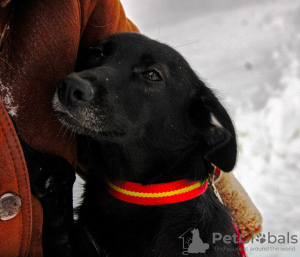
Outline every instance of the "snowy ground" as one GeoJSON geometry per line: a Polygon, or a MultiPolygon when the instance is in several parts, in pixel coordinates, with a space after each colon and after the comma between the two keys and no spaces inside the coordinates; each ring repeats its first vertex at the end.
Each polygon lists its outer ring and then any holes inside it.
{"type": "MultiPolygon", "coordinates": [[[[122,0],[127,15],[138,25],[142,33],[166,43],[174,47],[183,54],[200,76],[213,88],[233,117],[239,137],[239,158],[235,173],[262,213],[264,218],[263,231],[266,235],[270,233],[276,236],[282,235],[287,236],[287,232],[300,238],[300,132],[300,0],[263,1],[213,0],[191,0],[187,1],[179,0],[122,0]]],[[[248,244],[248,256],[253,257],[285,257],[300,256],[300,243],[248,244]],[[270,250],[275,246],[295,247],[288,250],[270,250]],[[250,247],[259,247],[251,252],[250,247]]]]}

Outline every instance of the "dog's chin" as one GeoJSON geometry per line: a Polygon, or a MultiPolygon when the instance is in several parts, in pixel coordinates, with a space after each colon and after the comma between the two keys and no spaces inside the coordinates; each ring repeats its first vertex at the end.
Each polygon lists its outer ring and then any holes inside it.
{"type": "Polygon", "coordinates": [[[96,131],[95,129],[86,127],[74,117],[67,113],[61,112],[55,112],[58,119],[63,125],[71,131],[72,131],[78,134],[87,136],[91,136],[96,139],[100,140],[104,140],[115,141],[125,136],[125,132],[123,131],[111,130],[105,129],[105,127],[98,127],[96,131]]]}

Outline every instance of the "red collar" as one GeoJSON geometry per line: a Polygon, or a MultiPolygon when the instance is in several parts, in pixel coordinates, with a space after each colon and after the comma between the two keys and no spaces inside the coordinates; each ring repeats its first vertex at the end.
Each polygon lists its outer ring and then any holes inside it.
{"type": "Polygon", "coordinates": [[[205,192],[207,188],[208,184],[208,179],[203,182],[198,181],[190,182],[186,180],[179,180],[173,182],[157,184],[145,185],[140,184],[136,183],[123,181],[119,181],[107,182],[106,187],[108,192],[114,197],[125,202],[141,205],[161,205],[177,203],[189,200],[199,196],[205,192]]]}

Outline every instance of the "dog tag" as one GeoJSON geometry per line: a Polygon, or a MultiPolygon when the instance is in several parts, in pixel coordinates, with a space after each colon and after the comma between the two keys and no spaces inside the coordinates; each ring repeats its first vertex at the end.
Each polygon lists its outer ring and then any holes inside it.
{"type": "Polygon", "coordinates": [[[214,195],[215,195],[222,204],[224,204],[218,191],[214,183],[212,183],[211,187],[212,185],[214,195]]]}

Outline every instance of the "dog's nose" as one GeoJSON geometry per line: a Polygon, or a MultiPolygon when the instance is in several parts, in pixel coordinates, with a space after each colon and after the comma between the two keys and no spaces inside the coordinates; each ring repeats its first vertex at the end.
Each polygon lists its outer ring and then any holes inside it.
{"type": "Polygon", "coordinates": [[[76,107],[93,99],[94,95],[94,93],[92,85],[88,80],[86,80],[74,75],[73,77],[72,75],[64,78],[59,82],[58,89],[58,97],[59,99],[64,105],[76,107]]]}

